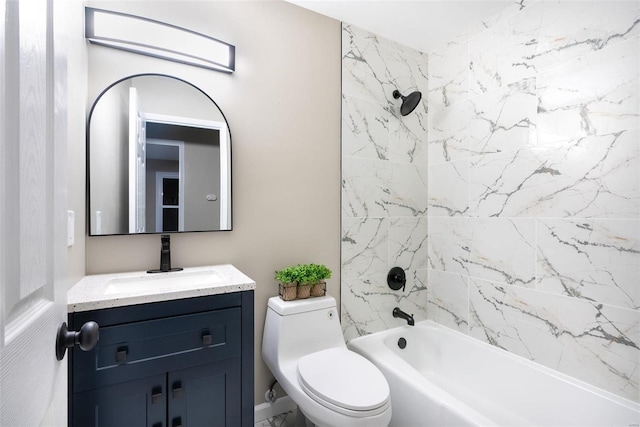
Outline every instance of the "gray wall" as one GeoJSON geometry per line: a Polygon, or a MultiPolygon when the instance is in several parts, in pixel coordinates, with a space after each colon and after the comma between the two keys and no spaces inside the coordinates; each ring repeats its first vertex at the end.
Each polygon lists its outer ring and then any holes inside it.
{"type": "Polygon", "coordinates": [[[220,146],[207,141],[200,143],[189,141],[185,148],[185,160],[189,167],[185,172],[185,229],[207,229],[218,228],[220,224],[220,146]],[[206,196],[209,194],[214,194],[219,198],[214,201],[207,201],[206,196]]]}
{"type": "Polygon", "coordinates": [[[103,141],[108,143],[93,143],[90,153],[93,167],[90,172],[92,177],[110,177],[109,181],[103,181],[103,185],[91,192],[91,229],[94,234],[97,228],[96,211],[101,211],[101,233],[128,233],[128,196],[129,192],[128,183],[129,122],[128,118],[129,96],[129,87],[125,85],[117,85],[102,96],[92,113],[90,139],[94,141],[103,141]]]}
{"type": "Polygon", "coordinates": [[[91,106],[87,96],[88,79],[87,70],[87,47],[83,36],[84,32],[84,12],[82,0],[74,0],[67,2],[62,2],[65,6],[65,14],[68,20],[68,52],[67,57],[68,91],[67,96],[68,132],[67,155],[68,209],[74,212],[75,221],[74,228],[75,242],[67,250],[67,280],[70,287],[85,275],[87,211],[85,163],[86,125],[88,110],[91,106]]]}
{"type": "MultiPolygon", "coordinates": [[[[339,299],[340,195],[340,23],[280,1],[240,2],[201,2],[165,1],[115,2],[89,2],[90,5],[144,16],[206,33],[236,45],[236,72],[230,75],[132,54],[98,46],[88,45],[88,106],[104,87],[125,76],[145,72],[171,74],[196,84],[213,98],[225,113],[232,131],[233,169],[233,232],[179,233],[172,236],[172,262],[182,267],[226,263],[232,263],[256,281],[255,340],[256,381],[255,402],[260,404],[272,379],[260,356],[263,326],[268,298],[278,294],[273,272],[290,264],[310,262],[324,263],[336,273],[328,282],[328,293],[339,299]],[[301,108],[300,95],[306,100],[301,108]]],[[[158,235],[83,237],[81,229],[78,245],[86,244],[86,274],[140,270],[157,267],[160,240],[158,235]]],[[[82,176],[84,169],[84,138],[77,138],[68,144],[74,177],[82,176]]],[[[83,186],[75,185],[70,188],[70,204],[83,211],[85,195],[83,186]]],[[[82,255],[74,252],[70,261],[71,276],[78,278],[82,255]]]]}
{"type": "MultiPolygon", "coordinates": [[[[147,77],[133,79],[133,85],[137,88],[142,110],[146,113],[158,114],[213,121],[224,121],[224,117],[210,99],[195,88],[177,80],[160,77],[147,77]]],[[[216,102],[216,93],[206,93],[216,102]]]]}

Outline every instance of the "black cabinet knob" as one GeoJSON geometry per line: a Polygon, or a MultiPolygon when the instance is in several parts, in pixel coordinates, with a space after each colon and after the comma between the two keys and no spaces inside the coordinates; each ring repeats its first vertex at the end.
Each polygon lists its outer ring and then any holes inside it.
{"type": "Polygon", "coordinates": [[[163,395],[162,391],[162,387],[158,386],[152,389],[152,391],[151,400],[152,404],[157,404],[162,402],[162,395],[163,395]]]}
{"type": "Polygon", "coordinates": [[[125,363],[127,359],[128,351],[128,346],[122,346],[117,348],[115,356],[116,363],[125,363]]]}
{"type": "Polygon", "coordinates": [[[172,420],[172,427],[182,427],[182,424],[181,417],[177,417],[172,420]]]}
{"type": "Polygon", "coordinates": [[[204,331],[202,334],[202,345],[205,346],[210,346],[212,343],[212,336],[210,332],[208,331],[204,331]]]}
{"type": "Polygon", "coordinates": [[[96,322],[90,321],[82,325],[79,332],[69,331],[66,322],[63,322],[58,328],[56,340],[56,356],[57,360],[63,360],[67,348],[71,348],[75,345],[79,346],[82,351],[91,351],[96,345],[99,339],[99,326],[96,322]]]}
{"type": "Polygon", "coordinates": [[[173,384],[172,391],[172,396],[175,400],[176,399],[182,398],[184,392],[182,386],[181,382],[178,381],[173,384]]]}

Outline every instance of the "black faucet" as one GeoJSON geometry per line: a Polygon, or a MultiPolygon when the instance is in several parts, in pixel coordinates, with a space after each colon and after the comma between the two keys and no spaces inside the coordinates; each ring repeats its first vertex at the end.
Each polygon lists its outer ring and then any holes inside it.
{"type": "Polygon", "coordinates": [[[170,235],[161,235],[161,245],[160,268],[161,272],[167,272],[171,270],[171,263],[170,240],[170,235]]]}
{"type": "Polygon", "coordinates": [[[413,326],[414,326],[415,322],[414,321],[413,315],[410,315],[401,310],[399,307],[395,307],[393,310],[392,314],[394,318],[401,318],[407,321],[408,325],[413,326]]]}
{"type": "Polygon", "coordinates": [[[163,272],[180,271],[184,268],[172,268],[171,265],[170,237],[171,235],[161,235],[161,244],[160,265],[160,269],[148,270],[147,273],[158,273],[163,272]]]}

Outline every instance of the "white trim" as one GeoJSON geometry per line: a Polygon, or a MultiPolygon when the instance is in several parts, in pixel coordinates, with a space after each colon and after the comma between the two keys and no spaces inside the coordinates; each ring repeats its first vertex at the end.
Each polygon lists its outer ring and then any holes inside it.
{"type": "Polygon", "coordinates": [[[231,181],[229,172],[231,167],[230,149],[228,135],[226,125],[222,128],[219,128],[220,170],[220,230],[226,230],[230,229],[230,219],[231,215],[230,210],[230,196],[231,192],[230,185],[231,181]]]}
{"type": "MultiPolygon", "coordinates": [[[[147,145],[159,145],[174,146],[178,147],[179,153],[179,167],[178,171],[179,189],[179,231],[184,231],[184,222],[185,202],[184,198],[185,192],[185,143],[182,141],[167,140],[148,138],[147,141],[147,145]]],[[[158,198],[157,175],[156,178],[156,204],[155,202],[156,210],[156,232],[160,232],[163,230],[158,230],[158,212],[157,208],[158,204],[158,198]]]]}
{"type": "Polygon", "coordinates": [[[266,402],[254,407],[254,422],[257,424],[280,414],[296,410],[297,406],[295,402],[288,396],[283,396],[272,403],[266,402]]]}
{"type": "Polygon", "coordinates": [[[132,121],[134,117],[137,117],[135,109],[134,94],[137,96],[137,88],[129,88],[129,110],[128,149],[128,220],[128,229],[129,233],[136,233],[135,208],[135,147],[136,135],[132,121]]]}
{"type": "Polygon", "coordinates": [[[140,224],[138,224],[138,205],[137,201],[138,183],[138,155],[139,153],[138,146],[141,140],[146,145],[146,135],[139,135],[146,130],[145,119],[145,113],[140,110],[139,99],[136,87],[129,87],[129,125],[128,134],[129,138],[128,149],[128,157],[129,171],[128,175],[129,222],[129,233],[137,233],[144,232],[146,227],[140,228],[140,224]]]}
{"type": "Polygon", "coordinates": [[[148,122],[172,125],[176,125],[190,127],[213,129],[221,130],[222,129],[227,130],[227,124],[223,122],[212,121],[188,117],[167,115],[154,113],[149,113],[145,112],[145,118],[148,122]]]}
{"type": "Polygon", "coordinates": [[[163,178],[179,179],[179,203],[177,207],[178,211],[178,231],[184,231],[184,201],[182,196],[182,192],[180,192],[180,176],[178,172],[156,171],[156,195],[155,200],[156,224],[156,232],[163,232],[163,209],[166,207],[162,204],[163,194],[162,190],[163,178]]]}

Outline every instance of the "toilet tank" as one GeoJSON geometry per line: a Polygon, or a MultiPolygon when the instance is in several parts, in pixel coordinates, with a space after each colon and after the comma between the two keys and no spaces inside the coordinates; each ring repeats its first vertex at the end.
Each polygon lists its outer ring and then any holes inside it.
{"type": "Polygon", "coordinates": [[[278,297],[269,298],[263,338],[263,357],[268,365],[284,359],[296,359],[304,355],[325,349],[336,347],[346,347],[340,323],[335,298],[328,296],[324,296],[301,300],[285,301],[278,297]]]}

